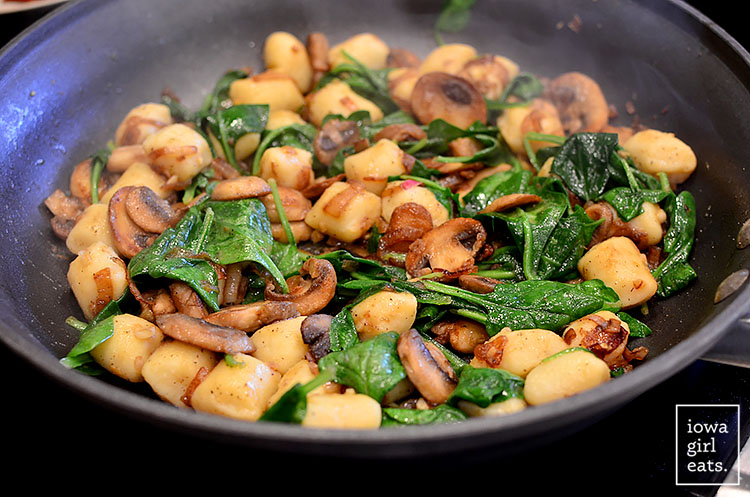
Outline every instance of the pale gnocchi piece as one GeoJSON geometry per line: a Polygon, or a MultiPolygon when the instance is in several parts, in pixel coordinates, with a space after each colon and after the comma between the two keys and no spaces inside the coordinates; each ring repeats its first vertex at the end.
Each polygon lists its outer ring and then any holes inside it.
{"type": "Polygon", "coordinates": [[[183,400],[188,389],[198,373],[203,369],[207,372],[211,371],[219,360],[217,354],[194,345],[174,340],[162,342],[147,359],[142,369],[142,375],[144,380],[161,399],[177,407],[184,408],[189,407],[183,400]]]}
{"type": "Polygon", "coordinates": [[[284,375],[290,368],[304,358],[310,348],[303,342],[301,331],[301,325],[307,316],[299,316],[297,317],[278,321],[263,327],[254,332],[251,339],[256,349],[251,355],[262,361],[268,366],[284,375]]]}
{"type": "Polygon", "coordinates": [[[101,242],[114,249],[115,245],[110,224],[108,220],[108,205],[99,203],[88,206],[83,212],[72,229],[65,241],[67,248],[74,254],[78,254],[96,242],[101,242]]]}
{"type": "Polygon", "coordinates": [[[313,93],[309,94],[307,106],[310,121],[317,127],[321,126],[325,117],[331,114],[337,114],[347,117],[353,113],[362,110],[368,111],[373,122],[380,121],[383,117],[383,112],[376,104],[354,92],[348,84],[343,81],[337,79],[332,81],[313,93]]]}
{"type": "Polygon", "coordinates": [[[674,187],[684,182],[693,173],[697,166],[697,158],[691,147],[678,138],[674,134],[653,129],[647,129],[636,133],[626,141],[622,145],[639,170],[655,176],[661,173],[666,173],[670,183],[674,187]]]}
{"type": "Polygon", "coordinates": [[[363,185],[353,182],[342,182],[338,181],[331,184],[322,194],[305,217],[305,222],[315,230],[344,242],[353,242],[366,234],[380,216],[381,204],[380,197],[366,190],[363,185]]]}
{"type": "Polygon", "coordinates": [[[344,41],[331,47],[329,51],[328,59],[332,69],[340,64],[352,62],[345,56],[345,53],[352,57],[370,69],[382,69],[386,67],[386,61],[390,50],[387,44],[379,37],[371,33],[361,33],[351,37],[344,41]]]}
{"type": "Polygon", "coordinates": [[[113,322],[113,332],[112,336],[99,345],[92,349],[90,353],[93,359],[105,369],[115,375],[131,382],[139,382],[143,381],[142,369],[149,357],[163,341],[164,336],[160,329],[150,322],[140,317],[129,314],[114,315],[113,322]]]}
{"type": "Polygon", "coordinates": [[[282,109],[269,112],[269,116],[265,128],[267,130],[273,130],[294,124],[303,125],[308,123],[296,112],[291,110],[282,109]]]}
{"type": "Polygon", "coordinates": [[[260,159],[260,169],[259,176],[266,180],[273,178],[279,186],[299,190],[303,190],[308,186],[312,184],[315,178],[312,153],[304,149],[287,145],[279,147],[271,147],[266,149],[260,159]]]}
{"type": "Polygon", "coordinates": [[[404,68],[398,68],[391,70],[388,74],[388,79],[389,95],[400,108],[408,112],[411,112],[411,105],[412,93],[417,82],[421,75],[417,68],[406,67],[404,68]]]}
{"type": "Polygon", "coordinates": [[[390,222],[393,211],[399,206],[411,202],[416,203],[426,208],[431,215],[432,219],[433,227],[437,227],[449,220],[451,215],[446,207],[438,201],[433,192],[422,185],[406,181],[398,180],[389,182],[381,194],[381,215],[386,222],[390,222]]]}
{"type": "Polygon", "coordinates": [[[546,359],[529,373],[525,379],[524,396],[529,405],[540,405],[572,396],[607,382],[611,377],[610,370],[606,362],[587,350],[574,348],[554,355],[546,359]]]}
{"type": "Polygon", "coordinates": [[[296,36],[287,32],[279,31],[271,34],[266,38],[264,46],[264,61],[267,69],[280,72],[289,75],[295,82],[302,93],[306,93],[311,89],[313,81],[313,70],[306,47],[296,36]]]}
{"type": "Polygon", "coordinates": [[[416,320],[417,306],[416,296],[409,292],[398,292],[383,290],[368,297],[352,307],[350,311],[354,324],[359,336],[362,341],[372,338],[380,334],[392,331],[402,333],[409,330],[416,320]]]}
{"type": "MultiPolygon", "coordinates": [[[[305,385],[317,376],[317,366],[306,359],[302,359],[287,370],[283,375],[276,391],[271,397],[268,402],[268,409],[277,402],[283,395],[297,384],[305,385]]],[[[339,385],[329,382],[317,387],[307,394],[307,396],[325,393],[331,393],[340,389],[339,385]]]]}
{"type": "Polygon", "coordinates": [[[604,310],[580,318],[568,324],[561,334],[563,338],[570,347],[581,347],[589,349],[609,365],[617,364],[617,360],[621,358],[626,349],[630,330],[629,325],[612,312],[604,310]],[[611,329],[604,333],[600,331],[611,322],[615,323],[620,331],[615,333],[611,329]]]}
{"type": "Polygon", "coordinates": [[[616,292],[620,298],[619,303],[623,309],[639,306],[647,301],[656,293],[658,285],[648,266],[646,255],[641,253],[633,241],[627,237],[620,236],[610,238],[595,245],[585,253],[578,263],[578,269],[584,280],[599,279],[616,292]]]}
{"type": "MultiPolygon", "coordinates": [[[[564,129],[558,112],[554,105],[543,99],[534,99],[529,105],[507,108],[497,119],[496,123],[502,136],[512,151],[517,154],[526,155],[526,149],[524,145],[524,139],[527,133],[532,132],[559,136],[564,137],[564,129]]],[[[542,141],[529,141],[529,146],[535,151],[554,144],[542,141]]]]}
{"type": "Polygon", "coordinates": [[[211,163],[213,156],[209,144],[201,134],[184,124],[178,123],[163,128],[150,136],[143,142],[144,150],[150,158],[153,166],[167,177],[175,176],[179,182],[189,181],[211,163]]]}
{"type": "Polygon", "coordinates": [[[346,429],[375,429],[380,427],[382,416],[381,406],[376,400],[366,395],[348,391],[342,394],[321,394],[308,396],[306,414],[302,422],[302,426],[313,428],[346,429]]]}
{"type": "Polygon", "coordinates": [[[400,381],[390,390],[384,395],[381,401],[381,406],[396,406],[399,402],[415,392],[416,388],[412,382],[406,377],[400,381]]]}
{"type": "Polygon", "coordinates": [[[128,186],[146,186],[163,198],[169,197],[170,192],[165,186],[167,181],[164,176],[155,171],[148,163],[136,162],[129,167],[118,179],[100,198],[100,203],[107,205],[115,193],[121,188],[128,186]]]}
{"type": "Polygon", "coordinates": [[[522,398],[516,397],[512,397],[501,402],[493,403],[486,407],[481,407],[469,401],[461,400],[457,403],[457,407],[468,416],[473,417],[485,417],[500,416],[519,412],[525,409],[528,405],[526,401],[522,398]]]}
{"type": "Polygon", "coordinates": [[[627,222],[628,225],[635,230],[642,232],[646,234],[646,244],[649,246],[657,245],[662,239],[664,234],[664,229],[663,225],[667,220],[667,214],[659,205],[649,202],[643,202],[642,207],[644,212],[627,222]]]}
{"type": "Polygon", "coordinates": [[[403,163],[404,151],[394,142],[388,139],[381,139],[371,146],[362,151],[346,157],[344,161],[344,169],[347,179],[361,181],[367,190],[378,195],[382,193],[388,182],[388,177],[401,175],[406,173],[406,168],[403,163]]]}
{"type": "MultiPolygon", "coordinates": [[[[237,160],[244,160],[251,156],[257,149],[260,143],[260,133],[256,133],[248,133],[237,139],[234,145],[234,155],[237,160]]],[[[210,131],[208,135],[213,148],[217,156],[223,159],[227,159],[226,155],[220,142],[210,131]]]]}
{"type": "Polygon", "coordinates": [[[91,321],[109,301],[116,300],[124,294],[128,287],[126,264],[118,255],[112,247],[98,240],[82,251],[70,264],[67,274],[68,283],[87,321],[91,321]]]}
{"type": "Polygon", "coordinates": [[[509,328],[505,328],[485,342],[475,348],[475,355],[470,364],[474,367],[481,367],[502,369],[523,378],[545,358],[553,354],[568,348],[568,344],[555,332],[542,329],[527,329],[513,331],[509,328]]]}
{"type": "Polygon", "coordinates": [[[304,98],[301,91],[292,77],[281,72],[269,70],[251,77],[236,80],[230,85],[229,96],[234,105],[249,104],[265,104],[269,106],[269,112],[280,110],[300,111],[304,104],[304,98]]]}
{"type": "Polygon", "coordinates": [[[197,411],[220,415],[232,418],[249,421],[257,421],[267,409],[268,401],[278,388],[282,374],[251,355],[238,353],[231,355],[230,360],[220,360],[197,387],[191,397],[192,407],[197,411]]]}
{"type": "Polygon", "coordinates": [[[116,146],[133,145],[140,144],[150,135],[162,128],[173,123],[169,107],[163,104],[151,103],[144,103],[130,110],[125,117],[116,130],[114,142],[116,146]]]}
{"type": "Polygon", "coordinates": [[[461,71],[466,63],[478,57],[476,49],[472,46],[465,44],[453,43],[451,44],[444,44],[432,50],[424,59],[419,67],[419,73],[424,74],[431,72],[443,72],[455,75],[461,71]]]}

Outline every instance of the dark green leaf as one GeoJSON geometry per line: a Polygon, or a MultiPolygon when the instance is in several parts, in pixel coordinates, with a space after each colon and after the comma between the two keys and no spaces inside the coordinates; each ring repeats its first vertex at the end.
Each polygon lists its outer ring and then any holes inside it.
{"type": "Polygon", "coordinates": [[[644,323],[629,314],[625,312],[618,312],[617,315],[619,319],[628,325],[630,332],[629,336],[639,338],[648,336],[652,334],[652,330],[644,323]]]}
{"type": "Polygon", "coordinates": [[[612,133],[577,133],[568,138],[561,147],[555,157],[552,165],[551,172],[560,177],[574,194],[584,200],[594,200],[600,197],[610,180],[610,171],[609,166],[610,158],[617,148],[618,142],[617,135],[612,133]]]}
{"type": "Polygon", "coordinates": [[[447,401],[447,403],[454,405],[461,399],[475,404],[483,408],[487,407],[491,404],[505,401],[510,398],[523,398],[524,379],[501,369],[465,367],[461,372],[457,386],[447,401]]]}
{"type": "Polygon", "coordinates": [[[431,409],[386,408],[382,410],[383,416],[381,424],[382,427],[394,427],[414,425],[424,425],[459,422],[468,418],[461,410],[446,404],[441,404],[431,409]]]}

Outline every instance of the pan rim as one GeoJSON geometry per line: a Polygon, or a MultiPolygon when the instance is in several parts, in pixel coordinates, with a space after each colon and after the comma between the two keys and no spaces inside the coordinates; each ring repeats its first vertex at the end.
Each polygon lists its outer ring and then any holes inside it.
{"type": "MultiPolygon", "coordinates": [[[[513,440],[522,433],[542,424],[548,429],[561,426],[563,421],[586,409],[604,410],[602,401],[620,398],[631,399],[688,366],[685,359],[696,360],[732,328],[734,324],[748,312],[746,303],[750,297],[750,286],[746,286],[726,302],[719,304],[723,308],[708,318],[691,336],[667,350],[652,362],[646,362],[632,372],[604,385],[561,402],[540,406],[501,418],[473,419],[463,423],[368,431],[315,429],[280,423],[253,423],[197,412],[177,409],[165,403],[108,384],[97,379],[67,369],[51,354],[38,354],[44,346],[13,331],[18,326],[29,329],[13,318],[0,322],[0,340],[11,350],[54,381],[80,395],[135,418],[172,428],[191,429],[196,435],[217,436],[237,442],[270,443],[293,443],[297,450],[318,452],[321,447],[333,446],[337,448],[370,446],[385,450],[390,456],[409,452],[407,445],[417,442],[444,442],[448,440],[462,440],[474,447],[482,444],[478,437],[489,432],[504,432],[513,440]]],[[[47,36],[64,26],[64,21],[71,16],[85,16],[112,0],[101,0],[93,3],[95,8],[79,7],[83,0],[74,0],[59,7],[33,24],[0,49],[0,74],[6,66],[13,65],[14,55],[19,58],[29,50],[35,36],[47,36]]],[[[681,9],[715,34],[741,57],[746,66],[750,67],[750,54],[722,28],[682,0],[665,0],[681,9]]],[[[12,299],[3,289],[0,304],[12,299]]]]}

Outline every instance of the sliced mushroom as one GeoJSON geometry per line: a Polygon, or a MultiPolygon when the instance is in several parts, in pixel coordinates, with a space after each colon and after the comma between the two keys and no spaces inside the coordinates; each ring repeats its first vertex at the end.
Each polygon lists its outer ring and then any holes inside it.
{"type": "Polygon", "coordinates": [[[604,221],[597,227],[592,236],[589,246],[590,247],[607,239],[619,236],[625,236],[631,239],[637,245],[639,249],[644,249],[648,247],[648,237],[645,232],[635,229],[621,219],[614,208],[608,202],[598,202],[586,206],[585,211],[588,216],[595,221],[601,219],[604,221]]]}
{"type": "Polygon", "coordinates": [[[51,226],[55,234],[61,239],[65,240],[81,215],[86,206],[85,202],[74,196],[69,196],[57,189],[48,197],[44,201],[45,205],[53,215],[51,221],[51,226]]]}
{"type": "Polygon", "coordinates": [[[558,109],[563,126],[567,134],[582,132],[599,132],[607,123],[609,119],[609,107],[599,85],[590,77],[579,72],[570,72],[561,75],[550,81],[545,90],[544,98],[552,102],[558,109]]]}
{"type": "Polygon", "coordinates": [[[202,319],[208,316],[208,311],[204,303],[198,294],[187,284],[181,281],[177,281],[169,285],[170,296],[178,312],[189,316],[202,319]]]}
{"type": "Polygon", "coordinates": [[[410,141],[418,141],[427,137],[426,133],[422,128],[415,124],[411,123],[407,123],[403,124],[392,124],[385,127],[373,136],[373,140],[376,142],[382,139],[388,139],[395,142],[410,141]]]}
{"type": "Polygon", "coordinates": [[[127,213],[133,222],[145,231],[152,233],[161,233],[175,223],[175,213],[172,209],[168,201],[160,197],[152,190],[148,187],[144,186],[136,186],[131,189],[125,200],[125,205],[127,213]]]}
{"type": "Polygon", "coordinates": [[[274,283],[269,279],[266,283],[265,296],[266,300],[294,302],[300,315],[308,315],[313,314],[321,310],[331,301],[335,294],[337,282],[336,272],[332,264],[327,260],[315,258],[309,258],[302,266],[298,275],[293,276],[287,280],[290,293],[281,293],[276,291],[274,283]]]}
{"type": "Polygon", "coordinates": [[[480,213],[501,212],[505,211],[533,203],[539,203],[542,199],[538,195],[530,194],[515,193],[513,194],[504,195],[494,200],[490,204],[480,211],[480,213]]]}
{"type": "Polygon", "coordinates": [[[179,313],[156,316],[156,323],[163,333],[179,341],[194,345],[211,351],[228,354],[242,353],[249,354],[255,351],[255,347],[247,333],[233,328],[216,325],[199,318],[192,317],[179,313]]]}
{"type": "Polygon", "coordinates": [[[458,352],[468,354],[473,352],[476,346],[481,344],[488,340],[489,336],[484,326],[476,321],[461,319],[440,322],[433,326],[430,331],[436,335],[436,340],[445,345],[449,345],[458,352]]]}
{"type": "Polygon", "coordinates": [[[126,205],[127,197],[136,187],[130,186],[120,188],[111,198],[108,207],[108,219],[117,251],[123,256],[127,258],[131,258],[144,249],[148,247],[154,242],[158,235],[154,233],[150,233],[145,231],[130,218],[126,205]]]}
{"type": "Polygon", "coordinates": [[[252,332],[266,325],[274,322],[299,316],[295,303],[288,302],[262,301],[248,304],[240,304],[226,307],[216,312],[210,314],[204,319],[208,322],[216,325],[234,328],[247,332],[252,332]]]}
{"type": "Polygon", "coordinates": [[[322,126],[316,135],[313,143],[315,155],[321,163],[328,166],[332,163],[340,150],[346,147],[355,145],[360,139],[359,129],[356,122],[352,121],[344,121],[337,119],[330,119],[322,126]]]}
{"type": "Polygon", "coordinates": [[[141,317],[153,322],[158,315],[176,313],[177,309],[171,297],[170,290],[163,288],[157,289],[142,292],[139,302],[141,305],[141,317]]]}
{"type": "Polygon", "coordinates": [[[334,183],[344,181],[346,176],[344,173],[328,178],[324,176],[321,176],[317,178],[301,192],[305,197],[310,199],[320,197],[327,188],[334,183]]]}
{"type": "Polygon", "coordinates": [[[446,73],[438,72],[433,72],[422,75],[415,85],[412,93],[411,104],[414,114],[421,123],[427,124],[436,119],[440,118],[462,129],[467,128],[476,122],[486,123],[487,111],[484,98],[478,90],[469,82],[463,78],[446,73]]]}
{"type": "Polygon", "coordinates": [[[236,200],[261,197],[268,195],[272,192],[270,185],[262,178],[255,176],[240,176],[240,177],[225,179],[217,182],[211,194],[211,198],[215,200],[236,200]]]}
{"type": "Polygon", "coordinates": [[[492,55],[483,55],[466,63],[458,74],[458,76],[463,77],[473,85],[484,97],[495,100],[500,97],[505,87],[510,81],[511,78],[508,70],[499,59],[492,55]]]}
{"type": "MultiPolygon", "coordinates": [[[[77,198],[87,205],[92,202],[91,192],[91,177],[92,159],[86,159],[77,165],[74,169],[70,177],[70,192],[72,196],[77,198]]],[[[115,174],[105,169],[101,173],[98,185],[98,193],[100,197],[114,184],[119,177],[119,174],[115,174]]]]}
{"type": "Polygon", "coordinates": [[[391,48],[386,59],[386,66],[390,68],[412,67],[416,68],[421,64],[421,60],[412,52],[406,49],[394,47],[395,48],[391,48]]]}
{"type": "Polygon", "coordinates": [[[458,279],[459,285],[460,287],[473,292],[483,294],[491,293],[497,285],[503,283],[499,280],[474,274],[463,274],[458,279]]]}
{"type": "Polygon", "coordinates": [[[413,328],[400,335],[397,346],[397,351],[409,379],[425,399],[432,404],[440,404],[445,402],[450,396],[457,384],[456,375],[441,352],[433,346],[429,348],[417,330],[413,328]]]}
{"type": "Polygon", "coordinates": [[[428,232],[419,239],[412,243],[406,257],[406,268],[409,274],[416,277],[430,271],[444,273],[443,279],[454,279],[465,273],[473,272],[476,256],[484,244],[487,236],[485,229],[479,221],[467,218],[454,218],[428,232]]]}
{"type": "Polygon", "coordinates": [[[224,159],[220,157],[213,158],[210,166],[214,173],[213,179],[220,181],[226,179],[238,178],[242,174],[224,159]]]}
{"type": "Polygon", "coordinates": [[[301,330],[303,342],[309,346],[309,351],[310,355],[316,362],[326,355],[330,352],[330,327],[334,316],[326,314],[313,314],[304,319],[301,325],[301,330]]]}

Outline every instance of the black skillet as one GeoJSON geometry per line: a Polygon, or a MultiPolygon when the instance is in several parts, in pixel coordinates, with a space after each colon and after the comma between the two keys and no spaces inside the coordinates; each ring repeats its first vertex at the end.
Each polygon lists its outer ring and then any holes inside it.
{"type": "Polygon", "coordinates": [[[67,315],[80,314],[64,278],[70,256],[49,229],[49,215],[41,202],[57,187],[64,188],[73,165],[110,139],[119,121],[132,106],[156,99],[167,85],[193,107],[227,68],[249,65],[259,68],[263,40],[271,31],[288,30],[302,38],[312,31],[324,31],[333,43],[363,30],[376,33],[395,46],[407,46],[422,56],[434,47],[432,28],[442,1],[343,2],[261,1],[99,1],[66,4],[0,52],[0,158],[0,191],[1,247],[0,332],[4,344],[46,375],[80,395],[156,425],[252,447],[303,453],[384,458],[449,453],[473,449],[513,450],[570,433],[610,413],[693,362],[729,333],[748,312],[748,286],[715,306],[712,295],[722,278],[750,264],[750,252],[735,249],[735,238],[741,224],[750,216],[747,163],[750,158],[749,126],[744,117],[750,114],[750,56],[721,30],[681,2],[592,1],[478,1],[469,27],[459,35],[447,35],[446,40],[470,43],[485,52],[499,53],[519,62],[524,69],[545,77],[576,69],[594,76],[627,125],[633,117],[624,112],[626,101],[634,104],[640,123],[674,132],[695,149],[700,167],[684,186],[695,194],[700,215],[692,262],[700,277],[696,283],[671,300],[653,304],[648,321],[655,334],[634,344],[648,346],[650,357],[633,372],[579,396],[503,418],[473,420],[461,424],[363,432],[307,430],[287,425],[248,423],[175,409],[155,399],[143,385],[127,385],[112,378],[93,378],[64,369],[58,361],[78,339],[75,332],[63,323],[67,315]]]}

